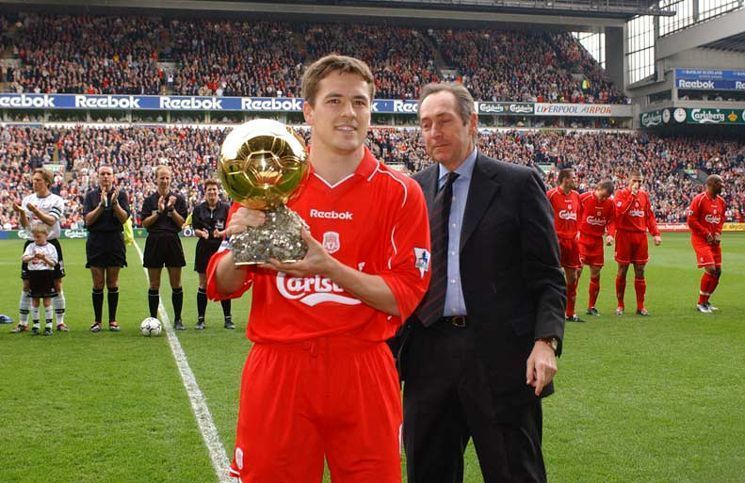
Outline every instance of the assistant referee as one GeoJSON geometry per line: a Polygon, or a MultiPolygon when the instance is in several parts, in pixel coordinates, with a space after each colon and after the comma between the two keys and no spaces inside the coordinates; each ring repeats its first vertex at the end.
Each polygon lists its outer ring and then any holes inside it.
{"type": "Polygon", "coordinates": [[[127,266],[126,251],[123,234],[123,226],[131,214],[127,193],[113,186],[114,176],[113,166],[101,165],[98,169],[98,187],[89,191],[85,196],[83,213],[88,235],[86,243],[87,268],[91,270],[93,287],[92,292],[92,301],[94,313],[94,322],[89,329],[95,333],[102,331],[102,313],[104,293],[104,283],[108,290],[109,331],[120,331],[116,318],[119,297],[118,282],[120,268],[127,266]]]}
{"type": "MultiPolygon", "coordinates": [[[[230,204],[219,200],[219,183],[213,179],[209,179],[204,182],[205,201],[195,207],[192,213],[192,226],[198,239],[195,255],[195,263],[194,270],[199,274],[199,287],[197,293],[197,300],[198,320],[195,328],[201,330],[205,328],[205,316],[208,300],[206,290],[206,272],[209,261],[213,254],[217,252],[225,236],[225,230],[230,204]]],[[[231,299],[221,300],[224,319],[224,328],[229,329],[234,329],[231,312],[231,299]]]]}
{"type": "Polygon", "coordinates": [[[160,165],[155,170],[157,191],[144,200],[140,215],[143,226],[148,232],[144,254],[144,267],[148,268],[149,283],[148,298],[150,317],[157,317],[161,273],[163,266],[167,267],[172,293],[172,302],[174,313],[174,329],[185,330],[181,317],[183,304],[183,290],[181,284],[181,271],[185,263],[183,248],[178,234],[184,223],[188,211],[185,198],[179,194],[171,191],[172,172],[168,166],[160,165]]]}

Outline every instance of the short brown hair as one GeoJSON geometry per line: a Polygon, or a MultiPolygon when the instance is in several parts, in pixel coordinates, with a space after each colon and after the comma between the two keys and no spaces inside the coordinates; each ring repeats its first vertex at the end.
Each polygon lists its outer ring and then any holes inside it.
{"type": "Polygon", "coordinates": [[[604,180],[597,183],[596,188],[598,190],[607,192],[609,196],[613,194],[614,192],[614,184],[612,181],[608,180],[604,180]]]}
{"type": "Polygon", "coordinates": [[[364,61],[351,57],[332,54],[324,57],[316,61],[308,67],[303,75],[302,82],[302,94],[305,101],[313,105],[317,94],[320,81],[333,72],[338,72],[344,74],[355,74],[360,76],[369,86],[370,101],[372,102],[375,92],[374,77],[369,67],[364,61]]]}
{"type": "Polygon", "coordinates": [[[217,180],[210,178],[211,179],[207,179],[204,183],[204,187],[205,191],[210,186],[214,186],[218,187],[218,190],[220,188],[220,184],[217,180]]]}
{"type": "Polygon", "coordinates": [[[418,106],[421,107],[422,103],[429,96],[441,92],[449,92],[455,97],[458,113],[464,125],[468,123],[471,117],[475,112],[474,99],[466,87],[459,83],[430,83],[422,88],[418,102],[418,106]]]}
{"type": "Polygon", "coordinates": [[[560,170],[558,174],[557,181],[560,185],[561,184],[563,180],[569,177],[572,172],[573,174],[575,170],[572,168],[564,168],[560,170]]]}
{"type": "Polygon", "coordinates": [[[51,171],[47,169],[43,168],[37,168],[33,170],[32,175],[37,174],[41,174],[48,187],[52,186],[53,179],[53,175],[51,171]]]}

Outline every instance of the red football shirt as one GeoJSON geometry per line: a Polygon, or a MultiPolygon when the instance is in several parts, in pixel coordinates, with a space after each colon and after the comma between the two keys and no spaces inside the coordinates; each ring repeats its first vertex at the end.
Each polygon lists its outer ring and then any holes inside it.
{"type": "MultiPolygon", "coordinates": [[[[344,264],[369,274],[381,276],[394,294],[401,317],[391,316],[365,304],[328,279],[318,276],[299,278],[259,268],[248,270],[242,288],[231,294],[218,294],[215,279],[216,262],[228,252],[218,252],[211,260],[207,270],[207,291],[210,299],[237,298],[253,285],[252,303],[246,337],[255,342],[291,342],[344,333],[370,341],[383,341],[393,336],[400,325],[417,307],[429,284],[430,237],[427,208],[420,186],[410,178],[382,164],[367,150],[355,173],[331,186],[312,171],[307,183],[298,197],[287,204],[309,224],[311,234],[335,258],[344,264]]],[[[231,213],[238,207],[234,203],[231,213]]]]}
{"type": "Polygon", "coordinates": [[[581,207],[579,193],[573,189],[566,195],[559,187],[555,187],[547,192],[547,196],[553,208],[554,214],[554,219],[556,231],[559,238],[571,239],[576,238],[581,207]]]}
{"type": "Polygon", "coordinates": [[[614,225],[615,211],[613,201],[610,197],[600,202],[593,192],[587,192],[580,195],[581,211],[581,216],[579,224],[579,230],[582,234],[593,237],[601,237],[606,233],[611,234],[615,232],[614,225]]]}
{"type": "Polygon", "coordinates": [[[624,188],[615,192],[615,226],[617,230],[620,230],[645,233],[648,229],[653,236],[657,236],[660,234],[647,192],[639,190],[634,196],[628,188],[624,188]]]}
{"type": "Polygon", "coordinates": [[[726,206],[724,199],[718,195],[712,199],[705,191],[694,197],[688,211],[689,215],[687,221],[692,233],[693,239],[701,243],[707,243],[706,238],[707,234],[721,234],[726,206]]]}

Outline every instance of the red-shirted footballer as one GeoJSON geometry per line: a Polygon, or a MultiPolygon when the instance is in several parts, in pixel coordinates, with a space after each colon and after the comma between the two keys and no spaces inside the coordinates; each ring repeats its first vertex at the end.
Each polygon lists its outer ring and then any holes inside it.
{"type": "Polygon", "coordinates": [[[703,313],[710,313],[717,309],[710,304],[709,299],[719,283],[722,259],[720,242],[726,207],[724,200],[720,195],[722,188],[722,178],[717,175],[712,175],[707,178],[705,192],[699,194],[692,200],[687,221],[691,231],[691,242],[696,254],[698,268],[704,268],[704,273],[701,280],[697,310],[703,313]]]}
{"type": "Polygon", "coordinates": [[[590,266],[591,276],[589,284],[588,315],[600,315],[596,305],[600,289],[600,273],[604,263],[604,235],[609,246],[613,241],[615,210],[612,195],[615,187],[611,181],[600,181],[592,192],[587,192],[580,195],[581,215],[579,222],[579,248],[581,264],[590,266]]]}
{"type": "Polygon", "coordinates": [[[650,315],[645,307],[646,283],[644,269],[649,259],[647,237],[647,230],[653,236],[655,245],[661,245],[660,234],[647,192],[642,189],[643,177],[639,171],[633,170],[630,175],[627,187],[615,192],[615,225],[616,229],[615,244],[615,258],[618,264],[618,271],[616,281],[616,292],[618,303],[615,315],[622,316],[625,309],[624,298],[628,265],[633,263],[635,275],[634,285],[636,294],[637,307],[636,311],[637,315],[645,316],[650,315]]]}
{"type": "MultiPolygon", "coordinates": [[[[385,343],[419,303],[429,283],[429,230],[426,205],[419,184],[379,163],[364,146],[370,115],[374,81],[367,65],[350,57],[328,56],[308,67],[303,80],[304,116],[312,128],[310,160],[312,172],[300,195],[288,205],[306,221],[310,231],[303,233],[309,247],[306,258],[293,264],[274,261],[255,269],[235,268],[229,250],[214,255],[208,268],[208,296],[213,299],[238,297],[252,286],[254,295],[246,334],[254,344],[244,367],[232,474],[245,482],[319,482],[322,478],[325,458],[334,481],[357,482],[401,482],[399,432],[402,416],[400,388],[391,352],[385,343]]],[[[264,223],[263,213],[234,205],[228,227],[230,234],[264,223]]]]}
{"type": "Polygon", "coordinates": [[[578,223],[581,207],[579,194],[576,190],[576,178],[574,170],[570,168],[560,169],[557,179],[558,186],[547,192],[547,196],[553,208],[554,214],[554,223],[558,238],[560,250],[560,261],[565,273],[567,289],[566,321],[582,322],[575,312],[576,295],[578,280],[581,268],[580,255],[578,241],[578,223]]]}

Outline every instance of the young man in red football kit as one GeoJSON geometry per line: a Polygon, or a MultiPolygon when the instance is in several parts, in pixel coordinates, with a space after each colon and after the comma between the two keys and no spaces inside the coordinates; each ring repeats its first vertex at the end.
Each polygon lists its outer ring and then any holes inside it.
{"type": "Polygon", "coordinates": [[[710,304],[709,299],[718,285],[721,274],[721,235],[726,206],[723,198],[719,195],[722,190],[722,178],[717,175],[711,175],[706,180],[705,191],[694,197],[690,206],[687,222],[691,230],[691,241],[696,255],[698,268],[704,268],[704,273],[701,279],[699,298],[697,305],[697,311],[704,313],[709,313],[718,309],[710,304]]]}
{"type": "Polygon", "coordinates": [[[616,312],[617,317],[623,315],[625,309],[624,300],[627,273],[629,264],[634,264],[636,298],[637,304],[636,314],[642,316],[650,315],[645,307],[646,282],[644,270],[649,258],[648,253],[647,230],[652,235],[656,246],[660,245],[662,240],[660,234],[647,192],[642,189],[643,177],[639,170],[632,170],[628,182],[628,186],[616,192],[615,197],[615,217],[616,235],[615,258],[618,264],[618,269],[616,281],[616,293],[618,301],[616,312]]]}
{"type": "Polygon", "coordinates": [[[547,192],[547,196],[553,208],[555,229],[559,240],[560,252],[560,261],[565,273],[567,289],[567,299],[565,316],[567,321],[583,322],[575,312],[575,306],[578,280],[581,268],[578,240],[578,220],[580,216],[581,205],[579,193],[575,190],[576,186],[576,178],[575,171],[570,168],[560,169],[557,179],[558,186],[547,192]]]}
{"type": "Polygon", "coordinates": [[[613,182],[605,180],[598,183],[593,191],[580,194],[581,216],[579,224],[579,250],[581,263],[590,267],[589,296],[587,314],[597,316],[599,312],[596,307],[596,303],[600,289],[600,273],[604,263],[604,243],[603,236],[605,235],[605,243],[609,245],[613,244],[614,222],[614,205],[611,197],[614,190],[613,182]]]}
{"type": "MultiPolygon", "coordinates": [[[[419,184],[378,162],[364,145],[370,121],[374,82],[368,66],[355,58],[331,55],[311,64],[303,77],[304,117],[312,129],[310,153],[311,174],[300,195],[288,204],[309,224],[309,231],[302,233],[309,247],[305,259],[292,264],[274,261],[256,268],[236,268],[229,250],[213,255],[208,268],[208,295],[211,299],[236,298],[253,286],[253,299],[246,336],[254,343],[244,368],[234,456],[230,471],[245,482],[321,482],[325,457],[333,479],[345,482],[401,482],[399,436],[402,415],[400,386],[392,355],[386,342],[417,306],[428,287],[430,238],[426,204],[419,184]]],[[[231,234],[264,223],[264,213],[233,205],[227,231],[231,234]]]]}

